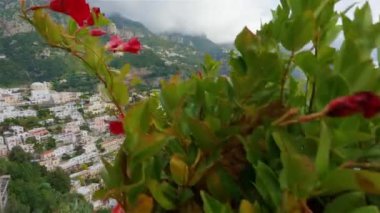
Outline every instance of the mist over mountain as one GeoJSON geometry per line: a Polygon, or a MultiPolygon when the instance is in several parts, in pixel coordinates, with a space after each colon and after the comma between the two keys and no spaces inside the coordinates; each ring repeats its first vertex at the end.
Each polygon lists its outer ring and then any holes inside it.
{"type": "MultiPolygon", "coordinates": [[[[53,49],[44,44],[41,38],[34,32],[30,26],[18,17],[18,2],[11,0],[5,0],[0,2],[0,42],[0,86],[12,86],[26,84],[36,81],[57,81],[71,79],[75,76],[78,80],[74,84],[79,84],[88,82],[90,77],[84,72],[84,68],[74,57],[67,57],[68,54],[60,50],[53,49]]],[[[112,14],[108,16],[112,20],[117,33],[122,37],[126,39],[136,36],[140,39],[143,45],[143,49],[139,55],[124,54],[123,56],[115,58],[110,65],[117,68],[126,63],[130,63],[133,67],[132,72],[144,79],[147,87],[154,87],[158,86],[159,80],[167,77],[174,73],[180,73],[186,76],[199,69],[205,53],[209,53],[215,58],[219,60],[224,60],[228,52],[227,48],[216,44],[204,36],[187,35],[180,33],[171,33],[155,34],[142,24],[124,17],[118,14],[112,14]]],[[[62,22],[68,17],[60,16],[62,22]]],[[[41,0],[35,1],[38,5],[41,0]]],[[[107,36],[103,39],[106,43],[107,36]]]]}

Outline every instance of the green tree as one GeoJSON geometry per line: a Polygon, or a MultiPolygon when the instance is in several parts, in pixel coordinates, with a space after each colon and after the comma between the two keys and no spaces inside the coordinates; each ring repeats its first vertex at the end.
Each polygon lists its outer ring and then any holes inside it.
{"type": "Polygon", "coordinates": [[[47,150],[50,150],[56,148],[56,141],[53,137],[49,137],[45,143],[44,147],[46,151],[47,150]]]}
{"type": "Polygon", "coordinates": [[[40,120],[51,118],[52,116],[49,109],[43,108],[39,109],[38,108],[37,115],[40,120]]]}
{"type": "Polygon", "coordinates": [[[70,191],[70,179],[68,175],[65,171],[60,168],[57,168],[47,174],[47,180],[48,182],[52,187],[53,188],[62,194],[67,193],[70,191]]]}
{"type": "Polygon", "coordinates": [[[44,145],[42,143],[38,142],[33,145],[34,152],[38,153],[36,154],[41,154],[44,150],[44,145]]]}
{"type": "Polygon", "coordinates": [[[26,144],[33,144],[37,143],[37,139],[34,137],[28,137],[25,141],[26,144]]]}
{"type": "Polygon", "coordinates": [[[10,161],[21,163],[29,162],[32,158],[32,156],[31,154],[26,152],[19,146],[16,146],[12,148],[11,152],[10,152],[8,157],[10,161]]]}
{"type": "Polygon", "coordinates": [[[26,205],[25,205],[16,199],[14,195],[10,195],[8,198],[7,204],[5,208],[4,212],[9,213],[28,213],[30,212],[30,208],[26,205]]]}

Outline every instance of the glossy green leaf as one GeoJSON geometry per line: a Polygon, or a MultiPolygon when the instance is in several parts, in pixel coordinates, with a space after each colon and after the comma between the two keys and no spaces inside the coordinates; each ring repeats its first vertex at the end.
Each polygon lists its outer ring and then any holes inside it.
{"type": "Polygon", "coordinates": [[[163,185],[158,182],[155,180],[149,180],[147,183],[147,185],[154,198],[158,203],[161,206],[165,209],[168,210],[173,209],[175,208],[175,204],[173,199],[172,201],[165,193],[163,185]]]}
{"type": "Polygon", "coordinates": [[[173,155],[170,160],[170,169],[171,175],[175,182],[179,185],[186,185],[188,181],[189,175],[189,168],[187,164],[182,160],[180,156],[176,155],[173,155]]]}
{"type": "Polygon", "coordinates": [[[200,192],[204,207],[203,205],[203,208],[205,213],[231,213],[233,212],[229,206],[225,204],[220,203],[220,202],[203,191],[200,192]]]}
{"type": "Polygon", "coordinates": [[[217,76],[217,75],[219,72],[221,64],[221,62],[216,61],[210,56],[212,55],[206,54],[204,57],[204,61],[202,67],[203,67],[203,71],[205,72],[207,76],[213,77],[217,76]]]}
{"type": "Polygon", "coordinates": [[[329,168],[330,156],[330,151],[332,140],[330,131],[327,125],[323,120],[321,123],[321,133],[318,145],[317,156],[316,154],[315,165],[316,169],[319,175],[323,175],[327,172],[329,168]]]}
{"type": "Polygon", "coordinates": [[[235,40],[235,45],[238,51],[240,51],[243,55],[243,56],[247,54],[251,51],[255,49],[258,41],[256,35],[252,32],[246,27],[239,33],[235,40]]]}
{"type": "Polygon", "coordinates": [[[291,193],[300,198],[304,198],[309,197],[315,186],[317,178],[316,170],[314,165],[312,161],[306,156],[300,155],[296,153],[285,152],[281,154],[281,157],[283,165],[283,169],[281,173],[280,179],[281,187],[284,189],[288,189],[291,193]]]}
{"type": "Polygon", "coordinates": [[[352,211],[349,212],[351,213],[379,213],[380,211],[379,207],[378,206],[370,205],[372,206],[367,206],[358,208],[352,211]]]}
{"type": "Polygon", "coordinates": [[[300,49],[312,40],[314,31],[315,21],[313,15],[313,13],[309,11],[306,11],[302,14],[297,15],[291,19],[287,20],[283,25],[281,31],[281,42],[285,48],[291,51],[296,51],[300,49]]]}
{"type": "Polygon", "coordinates": [[[133,160],[131,161],[140,161],[144,159],[146,159],[155,155],[161,151],[164,146],[168,143],[169,138],[165,134],[157,133],[151,133],[153,134],[146,135],[142,135],[139,137],[139,141],[137,145],[136,146],[132,148],[130,155],[133,160]]]}
{"type": "Polygon", "coordinates": [[[274,208],[280,205],[281,201],[281,194],[280,185],[278,180],[278,176],[274,173],[272,169],[265,164],[261,162],[259,162],[255,168],[256,174],[255,186],[265,202],[269,205],[270,205],[274,208]]]}
{"type": "Polygon", "coordinates": [[[331,202],[327,204],[323,213],[347,212],[356,208],[361,207],[366,205],[365,195],[361,192],[350,192],[352,193],[347,193],[339,196],[336,198],[331,202]]]}
{"type": "Polygon", "coordinates": [[[240,197],[240,192],[239,185],[237,185],[232,176],[226,171],[221,167],[217,167],[207,173],[206,182],[208,190],[211,194],[214,197],[221,201],[227,201],[233,198],[237,198],[236,199],[240,197]]]}
{"type": "Polygon", "coordinates": [[[348,190],[358,190],[369,193],[376,194],[380,194],[380,173],[363,170],[336,169],[328,174],[322,181],[322,186],[323,192],[328,194],[341,192],[348,190]]]}
{"type": "Polygon", "coordinates": [[[318,74],[320,70],[320,66],[318,61],[314,55],[311,52],[307,51],[306,51],[298,53],[295,57],[295,61],[296,65],[300,67],[304,72],[310,76],[314,76],[318,74]]]}
{"type": "Polygon", "coordinates": [[[188,124],[191,133],[195,140],[193,141],[202,149],[207,150],[211,150],[216,149],[220,142],[219,141],[218,137],[213,133],[211,129],[208,125],[207,123],[197,120],[193,119],[189,119],[188,124]]]}

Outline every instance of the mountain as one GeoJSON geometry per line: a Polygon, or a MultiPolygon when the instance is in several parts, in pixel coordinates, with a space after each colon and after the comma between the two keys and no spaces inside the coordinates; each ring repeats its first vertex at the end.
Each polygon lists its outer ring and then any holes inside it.
{"type": "MultiPolygon", "coordinates": [[[[85,90],[92,89],[87,87],[80,87],[83,83],[93,88],[93,83],[89,84],[89,76],[85,74],[83,66],[76,60],[60,50],[49,48],[28,24],[19,19],[17,14],[18,8],[18,1],[12,0],[0,0],[0,26],[0,86],[12,86],[26,84],[36,81],[53,81],[58,88],[65,90],[75,90],[79,88],[85,90]],[[65,82],[62,86],[59,82],[65,82]],[[59,81],[63,79],[67,81],[59,81]],[[73,79],[72,83],[69,79],[73,79]]],[[[129,63],[134,67],[132,71],[144,79],[148,88],[157,86],[160,78],[165,78],[174,73],[180,73],[185,76],[198,69],[205,53],[209,53],[217,59],[224,59],[227,55],[223,48],[209,40],[204,36],[194,36],[175,33],[156,34],[152,32],[141,23],[128,19],[117,14],[109,16],[114,24],[113,29],[122,37],[126,39],[135,36],[139,37],[143,45],[143,49],[139,55],[124,54],[123,56],[117,57],[111,62],[111,66],[120,67],[125,63],[129,63]]]]}

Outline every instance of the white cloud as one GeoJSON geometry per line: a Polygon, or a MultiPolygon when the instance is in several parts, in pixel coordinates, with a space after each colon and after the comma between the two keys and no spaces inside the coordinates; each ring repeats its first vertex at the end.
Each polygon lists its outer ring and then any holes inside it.
{"type": "MultiPolygon", "coordinates": [[[[231,42],[238,33],[246,26],[253,30],[257,30],[263,22],[270,20],[271,16],[271,10],[278,6],[279,0],[118,0],[91,0],[94,5],[98,5],[105,13],[117,12],[128,18],[141,22],[154,32],[181,32],[191,34],[206,34],[207,37],[216,42],[231,42]]],[[[380,0],[370,0],[371,5],[374,12],[374,17],[378,17],[380,13],[380,0]]],[[[337,8],[341,10],[355,1],[349,0],[342,0],[339,4],[337,8]]],[[[361,0],[355,2],[365,2],[361,0]]]]}

